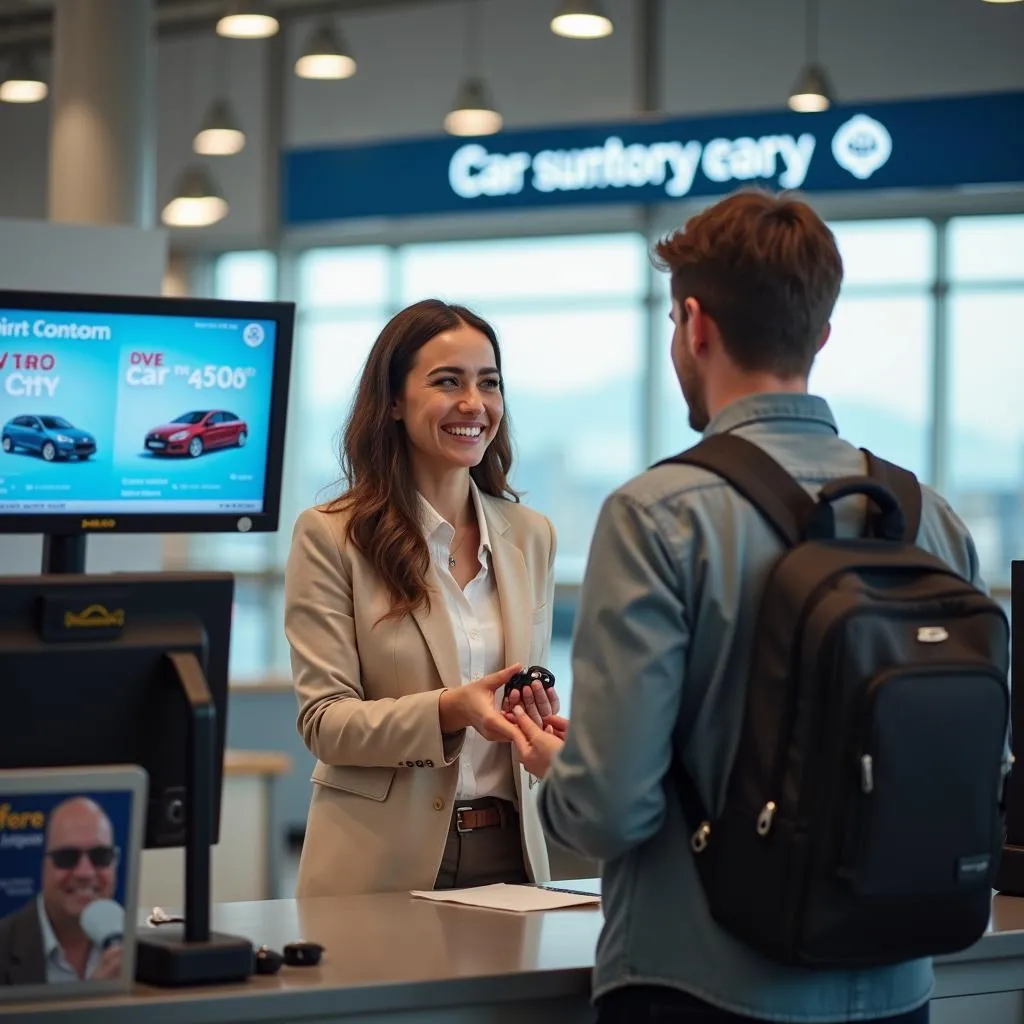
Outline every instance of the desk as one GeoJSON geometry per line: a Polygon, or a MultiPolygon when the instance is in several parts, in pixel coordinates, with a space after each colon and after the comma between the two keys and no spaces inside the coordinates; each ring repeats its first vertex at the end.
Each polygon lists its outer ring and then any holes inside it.
{"type": "MultiPolygon", "coordinates": [[[[291,771],[291,759],[285,754],[272,751],[225,750],[224,777],[221,805],[220,841],[211,851],[211,897],[214,902],[265,900],[277,896],[276,883],[279,874],[278,855],[282,840],[273,817],[272,785],[277,777],[291,771]]],[[[140,879],[140,907],[147,911],[154,906],[179,907],[184,903],[184,850],[177,848],[142,851],[140,879]]]]}
{"type": "MultiPolygon", "coordinates": [[[[300,937],[321,942],[327,948],[321,965],[314,968],[283,968],[277,976],[252,978],[246,983],[198,989],[162,990],[139,985],[132,994],[64,1003],[6,1004],[3,1011],[24,1024],[232,1024],[270,1021],[274,1024],[349,1024],[370,1019],[380,1024],[586,1024],[593,1019],[589,1004],[590,973],[602,914],[595,908],[517,915],[415,900],[402,893],[384,895],[228,904],[214,907],[215,928],[276,947],[300,937]]],[[[991,931],[971,949],[936,962],[937,988],[932,1004],[932,1024],[1020,1024],[1024,1019],[1024,899],[995,898],[991,931]]]]}

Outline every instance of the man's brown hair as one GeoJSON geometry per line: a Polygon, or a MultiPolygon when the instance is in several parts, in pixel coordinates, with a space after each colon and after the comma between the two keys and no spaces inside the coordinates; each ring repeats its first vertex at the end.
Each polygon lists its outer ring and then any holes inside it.
{"type": "Polygon", "coordinates": [[[785,378],[807,375],[838,296],[843,274],[842,261],[832,232],[807,204],[784,194],[777,196],[756,189],[734,194],[689,219],[684,227],[657,243],[652,257],[657,268],[670,272],[672,294],[682,307],[686,298],[694,298],[718,326],[727,353],[742,370],[774,373],[785,378]]]}

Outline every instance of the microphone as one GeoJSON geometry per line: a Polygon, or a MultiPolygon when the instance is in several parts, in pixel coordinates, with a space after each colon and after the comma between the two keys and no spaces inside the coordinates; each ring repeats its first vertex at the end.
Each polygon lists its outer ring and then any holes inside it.
{"type": "Polygon", "coordinates": [[[82,929],[96,947],[104,951],[112,945],[123,943],[125,911],[121,905],[111,899],[99,899],[88,904],[81,914],[80,922],[82,929]]]}

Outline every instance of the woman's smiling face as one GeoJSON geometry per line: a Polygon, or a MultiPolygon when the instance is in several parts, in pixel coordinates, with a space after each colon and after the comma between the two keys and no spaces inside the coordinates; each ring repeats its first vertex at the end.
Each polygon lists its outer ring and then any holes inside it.
{"type": "Polygon", "coordinates": [[[463,323],[433,337],[417,351],[413,364],[406,378],[402,395],[395,403],[393,416],[404,423],[411,457],[414,463],[439,473],[458,468],[468,469],[479,464],[498,429],[504,412],[497,362],[492,344],[482,332],[463,323]]]}

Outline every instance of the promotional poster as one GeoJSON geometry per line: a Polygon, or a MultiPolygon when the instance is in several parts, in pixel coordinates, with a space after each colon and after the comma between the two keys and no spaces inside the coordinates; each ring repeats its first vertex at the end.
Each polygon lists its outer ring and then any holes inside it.
{"type": "Polygon", "coordinates": [[[82,772],[77,781],[70,771],[0,773],[0,985],[7,998],[17,998],[11,987],[60,986],[60,993],[77,991],[83,986],[118,989],[130,980],[133,958],[136,871],[145,788],[144,775],[136,769],[82,772]]]}
{"type": "Polygon", "coordinates": [[[0,311],[0,513],[88,513],[261,512],[263,508],[276,328],[274,322],[195,317],[8,310],[0,311]]]}

